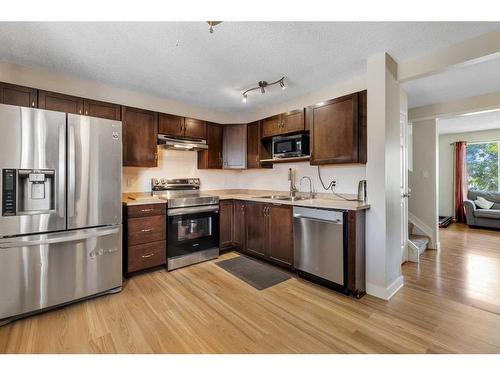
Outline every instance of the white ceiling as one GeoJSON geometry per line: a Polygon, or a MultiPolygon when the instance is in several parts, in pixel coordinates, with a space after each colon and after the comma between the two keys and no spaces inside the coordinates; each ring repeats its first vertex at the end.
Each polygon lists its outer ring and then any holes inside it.
{"type": "Polygon", "coordinates": [[[500,111],[488,112],[475,114],[458,116],[452,118],[442,119],[438,119],[438,134],[450,134],[470,132],[496,129],[500,129],[500,111]]]}
{"type": "Polygon", "coordinates": [[[455,100],[463,99],[469,97],[500,91],[500,58],[487,61],[449,70],[438,74],[407,82],[402,84],[402,88],[408,93],[408,103],[410,108],[455,100]]]}
{"type": "Polygon", "coordinates": [[[192,105],[228,112],[249,112],[259,108],[283,102],[364,73],[367,56],[386,50],[398,61],[419,56],[500,27],[500,23],[462,22],[348,22],[225,22],[215,27],[215,34],[209,34],[207,24],[203,22],[123,23],[4,23],[0,24],[0,61],[56,71],[184,102],[192,105]],[[241,102],[241,92],[262,80],[278,80],[283,74],[287,77],[288,90],[282,91],[277,87],[265,95],[251,93],[246,104],[241,102]]]}

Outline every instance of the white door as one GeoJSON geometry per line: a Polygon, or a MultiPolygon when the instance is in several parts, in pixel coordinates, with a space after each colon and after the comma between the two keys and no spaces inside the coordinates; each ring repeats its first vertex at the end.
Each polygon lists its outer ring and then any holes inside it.
{"type": "Polygon", "coordinates": [[[408,239],[409,235],[408,230],[408,199],[409,195],[408,180],[408,151],[410,148],[408,142],[408,133],[407,112],[402,110],[400,113],[400,142],[401,178],[400,183],[401,205],[401,245],[402,263],[408,260],[408,239]]]}

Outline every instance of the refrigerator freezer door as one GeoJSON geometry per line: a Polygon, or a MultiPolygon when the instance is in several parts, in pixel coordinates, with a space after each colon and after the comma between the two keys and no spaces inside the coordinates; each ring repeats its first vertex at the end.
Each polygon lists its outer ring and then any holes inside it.
{"type": "Polygon", "coordinates": [[[90,117],[68,114],[68,229],[74,229],[121,223],[121,212],[122,206],[121,202],[122,148],[121,122],[90,117]]]}
{"type": "Polygon", "coordinates": [[[0,321],[20,315],[55,306],[121,287],[122,283],[122,268],[121,225],[97,228],[49,234],[0,239],[0,321]]]}
{"type": "Polygon", "coordinates": [[[0,104],[0,202],[2,202],[2,210],[0,218],[0,237],[62,230],[66,229],[66,205],[65,201],[66,191],[65,169],[66,157],[66,114],[58,112],[0,104]],[[6,194],[7,185],[16,186],[9,192],[15,192],[14,196],[9,199],[9,210],[3,207],[6,203],[3,194],[6,194]],[[44,187],[44,181],[32,181],[37,176],[46,176],[47,180],[44,187]],[[10,182],[1,180],[9,175],[10,182]],[[41,195],[43,186],[43,200],[41,195]]]}

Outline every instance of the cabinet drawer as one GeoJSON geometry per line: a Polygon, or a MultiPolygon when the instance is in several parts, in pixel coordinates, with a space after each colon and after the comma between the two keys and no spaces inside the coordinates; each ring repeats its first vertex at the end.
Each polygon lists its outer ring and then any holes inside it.
{"type": "Polygon", "coordinates": [[[151,216],[164,215],[166,214],[166,204],[151,204],[147,205],[142,205],[128,206],[127,209],[128,217],[131,218],[151,216]]]}
{"type": "Polygon", "coordinates": [[[155,242],[128,247],[128,257],[127,272],[133,272],[149,268],[166,264],[166,241],[158,241],[155,242]]]}
{"type": "Polygon", "coordinates": [[[128,219],[128,244],[129,246],[163,240],[166,240],[166,216],[152,216],[150,217],[128,219]]]}

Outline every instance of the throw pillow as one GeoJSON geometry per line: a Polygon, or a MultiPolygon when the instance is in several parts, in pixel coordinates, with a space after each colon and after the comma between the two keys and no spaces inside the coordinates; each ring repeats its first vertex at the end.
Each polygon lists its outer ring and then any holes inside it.
{"type": "Polygon", "coordinates": [[[494,204],[494,202],[491,202],[487,200],[482,197],[478,197],[478,199],[474,201],[477,206],[483,209],[491,209],[491,208],[494,204]]]}

